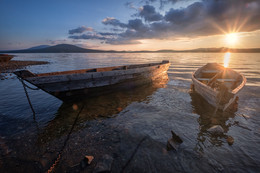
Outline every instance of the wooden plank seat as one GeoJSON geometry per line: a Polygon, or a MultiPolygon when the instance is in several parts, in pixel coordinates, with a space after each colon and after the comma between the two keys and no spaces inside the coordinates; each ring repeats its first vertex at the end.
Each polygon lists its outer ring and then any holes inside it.
{"type": "Polygon", "coordinates": [[[237,80],[235,79],[217,79],[217,81],[222,82],[235,82],[237,80]]]}
{"type": "Polygon", "coordinates": [[[221,70],[203,70],[202,73],[217,73],[221,72],[221,70]]]}
{"type": "MultiPolygon", "coordinates": [[[[237,80],[233,79],[217,79],[217,81],[222,82],[233,82],[237,80]]],[[[211,80],[211,78],[196,78],[200,81],[207,81],[211,80]]]]}

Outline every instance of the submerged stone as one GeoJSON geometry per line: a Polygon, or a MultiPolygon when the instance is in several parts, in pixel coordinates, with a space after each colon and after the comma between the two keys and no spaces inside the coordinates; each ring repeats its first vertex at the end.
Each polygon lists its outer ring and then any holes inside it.
{"type": "Polygon", "coordinates": [[[80,162],[80,166],[82,170],[83,169],[87,166],[91,164],[91,163],[94,158],[93,156],[85,156],[84,159],[80,162]]]}
{"type": "Polygon", "coordinates": [[[112,172],[111,171],[113,160],[113,158],[112,157],[108,155],[104,155],[101,159],[97,164],[94,170],[94,173],[108,172],[112,172]]]}
{"type": "Polygon", "coordinates": [[[224,133],[224,129],[219,125],[216,125],[212,126],[212,127],[208,129],[208,133],[209,132],[213,134],[220,134],[224,133]]]}
{"type": "Polygon", "coordinates": [[[232,136],[228,136],[226,140],[227,140],[228,144],[231,145],[234,143],[234,140],[232,136]]]}
{"type": "Polygon", "coordinates": [[[183,142],[181,138],[172,131],[171,130],[172,136],[173,137],[169,139],[167,143],[167,150],[171,150],[172,149],[177,150],[178,149],[180,144],[183,142]]]}

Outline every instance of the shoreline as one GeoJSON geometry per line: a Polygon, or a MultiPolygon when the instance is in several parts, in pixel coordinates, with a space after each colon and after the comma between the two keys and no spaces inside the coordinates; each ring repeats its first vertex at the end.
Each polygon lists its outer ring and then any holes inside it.
{"type": "Polygon", "coordinates": [[[11,61],[3,63],[0,63],[0,74],[3,73],[11,73],[18,69],[24,68],[24,67],[32,65],[38,65],[47,64],[50,62],[44,61],[25,61],[11,60],[11,61]]]}

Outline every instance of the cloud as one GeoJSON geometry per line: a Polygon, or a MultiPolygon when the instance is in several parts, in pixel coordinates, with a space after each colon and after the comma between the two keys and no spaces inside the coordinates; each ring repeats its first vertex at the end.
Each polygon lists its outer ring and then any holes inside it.
{"type": "Polygon", "coordinates": [[[175,9],[171,8],[165,15],[164,18],[165,20],[175,24],[178,25],[188,24],[192,22],[196,22],[201,19],[203,19],[204,15],[204,7],[202,3],[197,2],[193,4],[184,9],[175,9]]]}
{"type": "Polygon", "coordinates": [[[135,19],[133,20],[129,20],[127,27],[127,28],[132,29],[134,29],[136,31],[145,32],[149,30],[149,28],[144,24],[143,23],[141,19],[135,19]]]}
{"type": "Polygon", "coordinates": [[[204,0],[200,2],[196,2],[190,5],[186,8],[179,9],[175,9],[171,8],[165,15],[164,19],[172,23],[177,30],[176,32],[184,33],[190,31],[194,35],[200,36],[201,34],[205,35],[210,34],[220,34],[224,31],[229,32],[233,30],[236,31],[250,31],[260,29],[260,23],[258,22],[260,17],[260,2],[255,0],[243,1],[245,0],[204,0]],[[253,9],[251,6],[252,2],[254,5],[253,9]],[[180,28],[181,32],[178,30],[180,28]]]}
{"type": "Polygon", "coordinates": [[[82,27],[79,27],[75,29],[69,30],[69,34],[72,34],[70,35],[74,34],[78,34],[79,32],[79,34],[87,31],[92,32],[94,31],[93,28],[84,26],[80,26],[82,27]]]}
{"type": "Polygon", "coordinates": [[[134,6],[134,3],[132,2],[127,2],[126,1],[125,6],[131,9],[133,9],[137,10],[138,8],[134,6]]]}
{"type": "Polygon", "coordinates": [[[83,39],[88,40],[88,39],[92,40],[96,39],[101,40],[105,40],[108,38],[97,34],[83,34],[81,35],[77,35],[69,36],[69,38],[76,39],[83,39]]]}
{"type": "Polygon", "coordinates": [[[102,35],[103,36],[112,36],[119,35],[117,33],[107,32],[99,32],[98,34],[102,35]]]}
{"type": "Polygon", "coordinates": [[[108,17],[104,19],[103,19],[102,23],[105,25],[109,25],[117,27],[117,26],[123,28],[128,27],[123,23],[122,23],[118,20],[112,17],[108,17]]]}
{"type": "Polygon", "coordinates": [[[162,2],[167,2],[173,7],[164,12],[166,14],[161,14],[156,10],[155,6],[149,5],[147,4],[140,8],[134,19],[130,19],[125,23],[113,17],[107,17],[101,22],[105,25],[110,27],[111,32],[100,32],[89,34],[85,34],[78,36],[70,36],[70,38],[77,39],[96,39],[103,40],[103,42],[110,44],[127,44],[141,43],[136,40],[145,39],[176,39],[185,37],[190,38],[213,35],[222,34],[230,32],[246,32],[258,30],[260,29],[260,0],[205,0],[195,1],[188,0],[184,1],[191,3],[184,8],[175,8],[175,4],[179,2],[179,0],[166,0],[162,2]]]}
{"type": "Polygon", "coordinates": [[[158,14],[155,10],[155,7],[154,7],[150,5],[144,5],[144,6],[140,8],[139,16],[143,17],[145,20],[146,21],[150,21],[148,22],[154,21],[158,21],[162,19],[163,17],[159,12],[158,14]]]}

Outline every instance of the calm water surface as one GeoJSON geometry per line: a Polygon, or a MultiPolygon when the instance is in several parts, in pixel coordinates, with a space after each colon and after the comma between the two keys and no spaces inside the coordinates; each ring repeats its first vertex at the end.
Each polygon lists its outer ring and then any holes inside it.
{"type": "Polygon", "coordinates": [[[120,65],[156,62],[163,60],[170,60],[171,65],[168,71],[168,81],[153,85],[140,87],[129,91],[119,91],[115,93],[95,98],[89,98],[73,104],[66,104],[52,96],[40,90],[28,90],[36,114],[34,118],[26,98],[22,84],[13,74],[6,80],[0,80],[0,149],[1,153],[0,170],[8,170],[13,165],[18,163],[22,170],[34,170],[46,171],[57,155],[78,113],[83,108],[64,153],[61,170],[66,169],[79,162],[86,153],[91,153],[98,158],[105,153],[112,154],[114,159],[113,172],[120,172],[138,143],[143,136],[145,139],[135,156],[133,161],[128,164],[124,171],[129,172],[172,172],[173,170],[183,172],[259,172],[260,166],[260,54],[230,54],[229,67],[243,74],[247,79],[246,85],[239,95],[237,109],[227,112],[218,112],[214,114],[215,109],[209,105],[199,96],[190,89],[192,72],[201,66],[209,62],[217,62],[223,64],[225,53],[176,53],[150,54],[143,54],[17,54],[14,60],[37,60],[51,62],[46,65],[29,66],[25,68],[35,73],[49,72],[120,65]],[[171,130],[180,136],[184,142],[180,146],[177,152],[166,150],[166,144],[171,135],[171,130]],[[207,130],[214,125],[221,125],[225,132],[218,135],[213,135],[207,130]],[[226,142],[226,137],[232,137],[235,141],[231,146],[226,142]]]}

